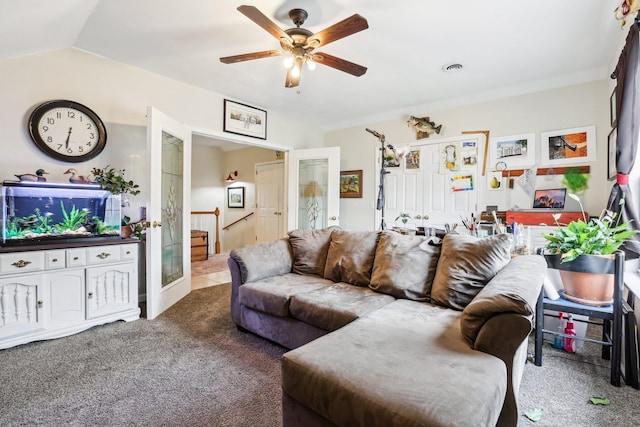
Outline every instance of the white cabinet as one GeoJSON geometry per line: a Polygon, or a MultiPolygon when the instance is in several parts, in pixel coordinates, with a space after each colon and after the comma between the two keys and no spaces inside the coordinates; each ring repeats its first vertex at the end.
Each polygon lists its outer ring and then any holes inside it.
{"type": "Polygon", "coordinates": [[[138,305],[138,243],[118,243],[116,244],[0,253],[0,349],[38,340],[57,338],[80,332],[94,326],[119,320],[131,321],[139,318],[140,312],[138,305]]]}

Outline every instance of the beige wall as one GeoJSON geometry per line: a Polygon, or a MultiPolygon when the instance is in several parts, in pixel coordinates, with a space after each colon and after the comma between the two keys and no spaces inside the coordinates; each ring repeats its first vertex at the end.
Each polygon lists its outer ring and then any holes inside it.
{"type": "MultiPolygon", "coordinates": [[[[377,225],[374,220],[376,191],[375,179],[380,171],[375,159],[379,144],[378,140],[365,131],[365,127],[384,133],[387,143],[397,146],[416,142],[415,132],[406,123],[409,114],[422,117],[427,115],[438,124],[444,125],[440,135],[432,135],[429,140],[460,135],[462,131],[489,130],[491,136],[505,136],[529,133],[535,133],[537,142],[536,158],[540,159],[540,132],[596,125],[597,151],[596,161],[589,164],[592,172],[588,190],[582,197],[587,212],[598,214],[605,205],[611,185],[607,178],[607,137],[610,130],[609,113],[610,82],[605,80],[593,82],[441,111],[412,111],[405,116],[383,122],[374,123],[325,133],[325,146],[339,146],[341,150],[341,170],[363,169],[363,199],[341,199],[340,212],[340,225],[347,229],[375,229],[377,225]]],[[[502,211],[517,205],[523,208],[530,207],[531,201],[524,191],[516,185],[513,190],[486,193],[482,192],[478,210],[483,210],[487,204],[497,204],[502,211]]],[[[549,188],[561,185],[561,176],[540,176],[537,180],[537,186],[549,188]]],[[[482,178],[479,185],[486,185],[482,178]]],[[[491,166],[487,164],[487,170],[491,170],[491,166]]]]}

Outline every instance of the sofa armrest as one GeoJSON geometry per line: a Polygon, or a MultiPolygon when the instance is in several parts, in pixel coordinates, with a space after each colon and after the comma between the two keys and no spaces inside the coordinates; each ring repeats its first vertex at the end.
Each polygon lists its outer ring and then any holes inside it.
{"type": "Polygon", "coordinates": [[[291,272],[293,258],[291,248],[287,237],[275,241],[262,243],[232,250],[227,263],[229,267],[231,275],[232,288],[230,305],[232,318],[237,325],[241,325],[239,297],[239,289],[242,284],[258,280],[291,272]]]}
{"type": "Polygon", "coordinates": [[[461,318],[461,329],[463,337],[472,348],[477,348],[476,340],[486,322],[496,315],[510,313],[532,318],[535,311],[538,296],[541,289],[547,268],[546,260],[540,255],[528,255],[514,258],[492,279],[464,309],[461,318]]]}

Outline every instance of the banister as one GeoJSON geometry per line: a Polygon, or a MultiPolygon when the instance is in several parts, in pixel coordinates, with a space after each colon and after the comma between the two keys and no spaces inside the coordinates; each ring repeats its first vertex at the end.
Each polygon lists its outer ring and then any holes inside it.
{"type": "Polygon", "coordinates": [[[246,219],[255,213],[253,212],[250,213],[239,219],[224,227],[223,226],[223,230],[227,230],[234,225],[246,219]]]}

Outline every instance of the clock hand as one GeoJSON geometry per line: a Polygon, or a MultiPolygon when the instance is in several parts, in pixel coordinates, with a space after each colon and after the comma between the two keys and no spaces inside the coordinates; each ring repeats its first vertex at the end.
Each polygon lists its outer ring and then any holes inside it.
{"type": "Polygon", "coordinates": [[[67,148],[68,150],[69,141],[72,130],[72,127],[70,127],[68,133],[68,135],[65,142],[65,148],[67,148]]]}

